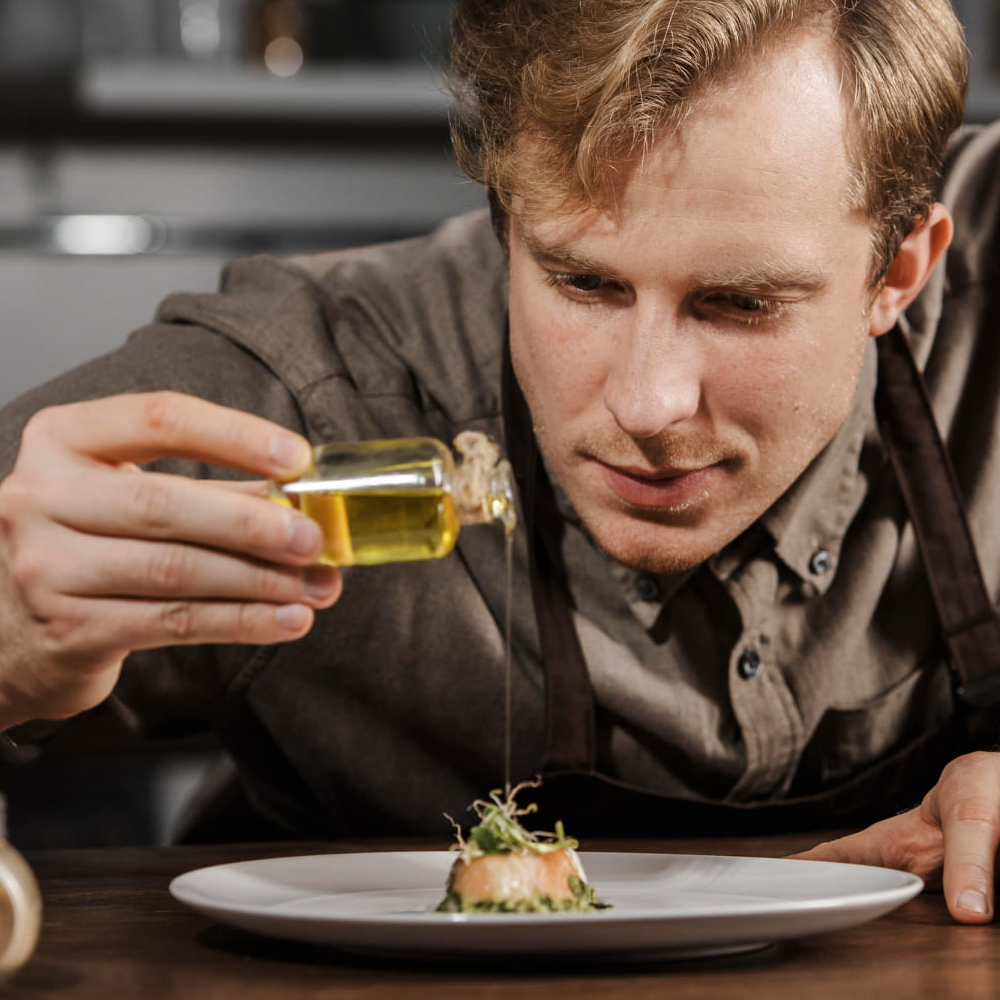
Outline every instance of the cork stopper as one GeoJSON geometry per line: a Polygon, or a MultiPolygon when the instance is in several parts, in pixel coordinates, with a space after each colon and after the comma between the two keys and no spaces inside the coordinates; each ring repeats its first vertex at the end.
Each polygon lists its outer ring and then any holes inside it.
{"type": "Polygon", "coordinates": [[[501,458],[500,446],[487,435],[474,431],[464,431],[455,437],[453,444],[459,458],[453,479],[452,496],[462,524],[479,524],[499,520],[510,530],[516,523],[513,496],[513,478],[509,462],[501,458]]]}

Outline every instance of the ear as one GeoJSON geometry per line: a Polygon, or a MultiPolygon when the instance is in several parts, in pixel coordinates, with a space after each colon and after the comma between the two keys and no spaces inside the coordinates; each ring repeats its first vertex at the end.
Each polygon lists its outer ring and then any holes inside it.
{"type": "Polygon", "coordinates": [[[869,333],[874,336],[882,335],[894,326],[903,310],[913,301],[924,286],[942,255],[951,242],[954,226],[949,210],[942,203],[935,203],[926,219],[920,221],[905,239],[882,280],[869,311],[869,333]]]}

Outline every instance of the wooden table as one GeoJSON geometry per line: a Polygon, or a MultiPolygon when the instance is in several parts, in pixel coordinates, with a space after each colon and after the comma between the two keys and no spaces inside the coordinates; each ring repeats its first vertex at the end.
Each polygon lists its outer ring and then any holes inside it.
{"type": "MultiPolygon", "coordinates": [[[[266,939],[221,926],[173,901],[166,888],[173,875],[204,865],[261,857],[340,851],[432,847],[442,845],[378,842],[359,844],[298,844],[48,851],[28,854],[43,891],[45,914],[41,941],[33,959],[0,993],[0,998],[20,997],[50,1000],[181,998],[243,1000],[330,997],[446,1000],[583,998],[763,1000],[887,1000],[899,998],[982,1000],[1000,998],[1000,926],[958,926],[951,921],[940,894],[927,892],[886,917],[849,930],[794,941],[745,955],[713,960],[634,963],[586,967],[531,967],[514,961],[485,967],[468,964],[426,964],[357,957],[328,948],[266,939]]],[[[587,843],[587,848],[653,850],[683,853],[780,856],[810,845],[817,837],[797,835],[770,838],[681,840],[587,843]]]]}

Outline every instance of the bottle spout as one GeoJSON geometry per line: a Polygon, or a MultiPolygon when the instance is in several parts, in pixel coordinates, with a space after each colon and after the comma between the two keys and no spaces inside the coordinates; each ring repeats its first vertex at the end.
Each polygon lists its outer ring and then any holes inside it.
{"type": "Polygon", "coordinates": [[[491,519],[500,521],[507,531],[511,531],[517,526],[517,519],[514,495],[514,479],[511,465],[508,460],[504,459],[497,464],[491,476],[489,495],[483,502],[489,506],[489,515],[491,519]]]}

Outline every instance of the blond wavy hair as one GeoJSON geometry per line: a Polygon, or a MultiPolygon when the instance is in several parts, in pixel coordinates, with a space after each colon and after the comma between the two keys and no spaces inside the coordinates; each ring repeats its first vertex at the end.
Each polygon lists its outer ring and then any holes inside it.
{"type": "Polygon", "coordinates": [[[487,186],[496,213],[508,212],[515,198],[546,209],[570,211],[591,204],[611,189],[615,165],[642,152],[666,131],[679,126],[703,90],[797,31],[818,26],[828,30],[839,54],[853,109],[847,136],[852,164],[850,204],[872,222],[873,282],[878,280],[919,218],[925,217],[935,199],[946,142],[962,120],[967,78],[967,53],[962,30],[948,0],[463,0],[453,19],[447,75],[459,109],[452,121],[452,137],[459,164],[469,176],[487,186]]]}

